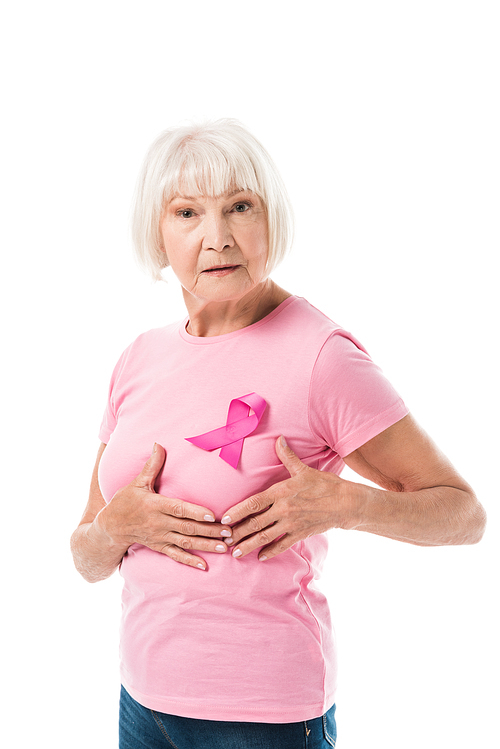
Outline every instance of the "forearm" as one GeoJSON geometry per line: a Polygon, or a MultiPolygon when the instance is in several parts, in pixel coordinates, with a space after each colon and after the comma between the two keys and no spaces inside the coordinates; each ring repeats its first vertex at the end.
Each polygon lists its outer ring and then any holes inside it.
{"type": "Polygon", "coordinates": [[[477,543],[483,535],[486,521],[485,512],[472,491],[446,486],[440,486],[413,491],[388,491],[360,484],[353,483],[348,491],[351,498],[351,507],[356,508],[352,516],[353,523],[346,526],[351,528],[422,546],[456,545],[477,543]]]}
{"type": "Polygon", "coordinates": [[[114,543],[102,526],[101,519],[101,513],[99,513],[92,523],[81,524],[75,531],[71,538],[71,548],[76,569],[89,582],[97,582],[108,578],[117,569],[128,547],[114,543]]]}

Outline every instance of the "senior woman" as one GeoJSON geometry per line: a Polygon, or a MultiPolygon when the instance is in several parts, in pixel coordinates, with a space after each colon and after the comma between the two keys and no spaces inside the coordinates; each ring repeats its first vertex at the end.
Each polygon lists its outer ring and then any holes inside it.
{"type": "Polygon", "coordinates": [[[486,517],[472,490],[411,417],[401,399],[355,338],[302,299],[278,287],[269,276],[291,242],[291,211],[283,184],[265,149],[235,120],[173,128],[160,135],[149,151],[138,184],[132,225],[138,256],[157,279],[168,264],[181,284],[188,315],[184,321],[142,334],[123,352],[113,373],[88,504],[71,542],[76,567],[89,582],[105,579],[119,567],[124,580],[121,649],[120,749],[175,747],[179,749],[320,748],[335,745],[336,652],[327,602],[316,586],[327,549],[327,529],[362,530],[422,546],[474,543],[481,538],[486,517]],[[340,479],[344,464],[382,488],[340,479]]]}

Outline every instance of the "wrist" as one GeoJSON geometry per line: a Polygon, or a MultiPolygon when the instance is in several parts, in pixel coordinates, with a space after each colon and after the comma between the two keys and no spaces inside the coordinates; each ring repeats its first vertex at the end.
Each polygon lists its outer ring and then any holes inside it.
{"type": "Polygon", "coordinates": [[[124,555],[131,544],[119,531],[120,525],[116,521],[111,504],[110,502],[96,516],[92,524],[92,530],[97,541],[111,550],[119,552],[124,555]]]}
{"type": "Polygon", "coordinates": [[[339,527],[345,530],[354,530],[361,529],[366,522],[369,515],[369,508],[373,503],[375,498],[374,495],[375,489],[367,485],[345,480],[343,480],[343,485],[342,500],[340,504],[340,518],[339,527]]]}

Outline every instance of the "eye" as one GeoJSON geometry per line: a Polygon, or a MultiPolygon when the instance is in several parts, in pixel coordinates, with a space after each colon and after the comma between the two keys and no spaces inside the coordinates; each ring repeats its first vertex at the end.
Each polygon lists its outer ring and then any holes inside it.
{"type": "Polygon", "coordinates": [[[233,210],[238,213],[243,213],[249,210],[252,206],[253,205],[249,202],[240,202],[235,204],[233,210]]]}
{"type": "Polygon", "coordinates": [[[181,217],[182,218],[191,218],[194,212],[190,209],[184,209],[177,212],[177,215],[181,217]]]}

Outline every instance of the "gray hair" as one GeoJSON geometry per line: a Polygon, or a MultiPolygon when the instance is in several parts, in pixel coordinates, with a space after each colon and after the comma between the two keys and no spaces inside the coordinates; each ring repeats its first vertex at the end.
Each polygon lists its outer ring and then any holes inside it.
{"type": "Polygon", "coordinates": [[[139,175],[132,208],[132,238],[138,261],[157,281],[162,279],[161,270],[170,264],[162,243],[160,224],[165,205],[181,188],[191,193],[216,198],[234,188],[251,191],[263,201],[267,213],[269,248],[266,271],[270,273],[283,259],[293,240],[293,211],[284,185],[275,165],[262,145],[241,123],[234,119],[221,119],[198,124],[191,124],[168,129],[160,134],[150,147],[139,175]]]}

